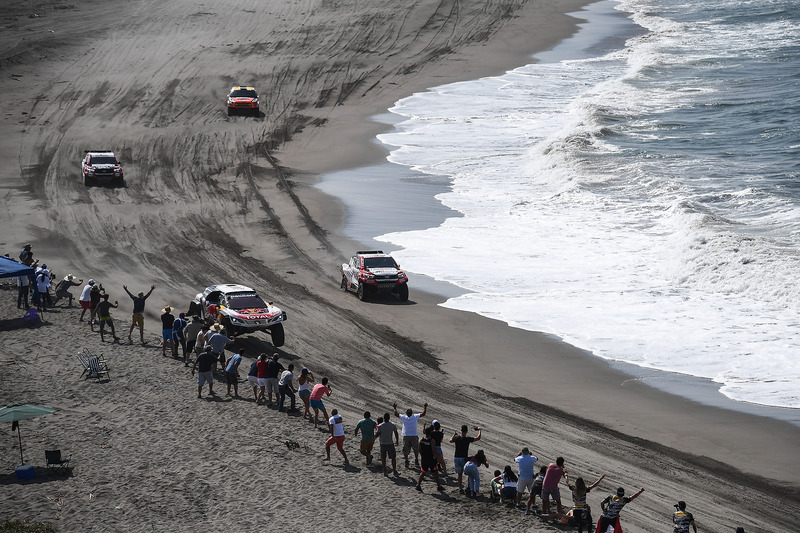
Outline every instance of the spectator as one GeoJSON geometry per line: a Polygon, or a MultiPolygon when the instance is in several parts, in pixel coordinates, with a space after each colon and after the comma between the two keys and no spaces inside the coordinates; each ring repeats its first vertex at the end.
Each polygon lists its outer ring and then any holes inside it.
{"type": "Polygon", "coordinates": [[[381,422],[376,429],[376,434],[379,441],[382,466],[384,476],[388,476],[386,465],[387,456],[391,460],[393,475],[398,476],[399,474],[396,468],[396,446],[399,446],[399,438],[396,425],[390,422],[390,413],[385,413],[381,422]]]}
{"type": "Polygon", "coordinates": [[[172,347],[172,329],[175,318],[171,313],[172,308],[168,305],[162,309],[162,313],[160,317],[162,324],[162,356],[166,356],[167,347],[169,344],[170,350],[172,347]]]}
{"type": "Polygon", "coordinates": [[[527,489],[533,496],[534,474],[534,467],[539,458],[532,455],[528,447],[523,447],[515,458],[518,468],[518,478],[516,500],[516,507],[520,509],[522,497],[527,489]]]}
{"type": "Polygon", "coordinates": [[[258,394],[259,390],[258,377],[258,359],[251,364],[249,372],[247,378],[249,382],[253,389],[254,396],[254,400],[258,403],[258,394]]]}
{"type": "Polygon", "coordinates": [[[582,533],[585,524],[587,533],[591,533],[589,531],[593,522],[591,515],[591,509],[587,502],[587,494],[593,489],[605,478],[605,474],[601,475],[596,482],[587,487],[582,477],[578,477],[575,481],[574,485],[570,483],[568,475],[565,473],[565,480],[572,494],[573,506],[569,513],[574,519],[578,527],[578,533],[582,533]]]}
{"type": "Polygon", "coordinates": [[[116,335],[113,320],[110,314],[110,308],[118,308],[118,303],[116,300],[113,305],[108,301],[109,295],[103,293],[102,300],[97,307],[97,312],[99,323],[99,329],[102,343],[104,340],[104,330],[106,326],[110,327],[113,337],[114,342],[120,340],[116,335]]]}
{"type": "Polygon", "coordinates": [[[605,533],[610,526],[613,526],[615,533],[621,533],[622,529],[620,525],[619,515],[623,507],[639,496],[645,490],[642,487],[637,493],[630,497],[624,497],[625,491],[621,486],[617,491],[615,495],[610,495],[601,502],[602,514],[598,522],[597,531],[605,533]]]}
{"type": "Polygon", "coordinates": [[[91,297],[90,293],[96,281],[90,278],[87,283],[83,288],[81,294],[79,298],[79,303],[82,309],[81,314],[79,318],[79,322],[84,320],[83,319],[86,311],[91,309],[91,297]]]}
{"type": "Polygon", "coordinates": [[[55,293],[55,299],[52,305],[56,305],[60,299],[65,297],[68,298],[68,307],[72,307],[73,296],[69,289],[74,286],[78,286],[84,281],[81,279],[75,283],[75,275],[69,274],[62,279],[56,286],[55,293]]]}
{"type": "Polygon", "coordinates": [[[33,259],[33,255],[31,249],[31,244],[26,244],[23,248],[19,255],[19,261],[23,264],[27,266],[34,266],[35,268],[35,263],[33,259]]]}
{"type": "Polygon", "coordinates": [[[267,382],[266,376],[268,367],[267,354],[263,352],[257,362],[257,379],[259,387],[259,394],[256,401],[258,405],[264,399],[267,382]]]}
{"type": "Polygon", "coordinates": [[[549,518],[559,518],[562,514],[562,504],[560,496],[560,492],[558,485],[561,479],[566,473],[564,466],[564,461],[563,457],[558,457],[555,463],[551,463],[548,467],[544,479],[542,487],[542,516],[549,518]],[[551,495],[555,499],[557,506],[557,514],[553,515],[549,513],[551,495]]]}
{"type": "Polygon", "coordinates": [[[406,468],[409,468],[409,455],[412,449],[415,457],[415,465],[419,467],[419,461],[418,448],[419,444],[418,429],[418,421],[420,417],[424,417],[427,411],[427,403],[424,404],[424,408],[422,412],[414,415],[412,409],[407,409],[405,415],[400,415],[397,410],[397,404],[393,403],[394,415],[402,420],[403,424],[402,434],[403,436],[403,453],[406,468]]]}
{"type": "Polygon", "coordinates": [[[421,460],[421,469],[416,486],[416,490],[422,492],[421,484],[426,473],[430,473],[434,479],[437,485],[437,491],[445,491],[441,484],[438,472],[438,463],[434,447],[434,442],[431,436],[433,429],[432,427],[424,427],[423,437],[419,442],[418,449],[421,460]]]}
{"type": "Polygon", "coordinates": [[[233,385],[234,391],[234,397],[239,397],[238,392],[238,380],[239,374],[238,370],[243,358],[244,350],[242,347],[238,353],[231,357],[225,370],[226,376],[227,392],[227,396],[231,395],[231,388],[233,385]]]}
{"type": "Polygon", "coordinates": [[[318,428],[318,420],[319,410],[322,409],[325,419],[328,420],[328,415],[322,400],[324,395],[330,396],[332,390],[328,385],[328,378],[323,376],[321,383],[314,386],[309,397],[309,404],[314,410],[314,427],[318,428]]]}
{"type": "Polygon", "coordinates": [[[90,310],[91,314],[90,319],[90,327],[93,332],[93,325],[96,323],[97,307],[105,293],[103,286],[99,283],[95,283],[92,287],[90,291],[90,310]]]}
{"type": "Polygon", "coordinates": [[[186,339],[187,346],[186,347],[187,352],[186,361],[188,367],[189,354],[194,352],[198,334],[202,329],[203,324],[199,316],[194,315],[184,330],[184,335],[186,339]]]}
{"type": "Polygon", "coordinates": [[[480,476],[478,467],[482,465],[488,469],[489,465],[483,450],[479,450],[475,455],[468,458],[464,468],[464,472],[467,476],[467,484],[466,497],[477,497],[480,492],[480,476]]]}
{"type": "Polygon", "coordinates": [[[128,338],[129,343],[132,343],[132,334],[134,327],[139,327],[140,339],[141,344],[145,345],[144,336],[144,312],[146,299],[151,295],[155,288],[153,284],[147,294],[140,292],[134,297],[125,285],[122,286],[127,295],[132,299],[133,303],[132,318],[128,338]]]}
{"type": "Polygon", "coordinates": [[[375,421],[371,419],[371,413],[367,410],[364,414],[364,418],[357,423],[354,430],[354,435],[357,436],[360,430],[361,434],[360,452],[366,459],[366,465],[370,465],[373,458],[371,452],[374,446],[375,438],[375,432],[377,425],[375,421]]]}
{"type": "Polygon", "coordinates": [[[303,418],[311,419],[310,408],[310,404],[309,400],[311,393],[311,385],[309,385],[315,381],[313,374],[306,368],[302,368],[301,373],[298,379],[298,394],[304,404],[304,411],[303,418]]]}
{"type": "Polygon", "coordinates": [[[207,346],[210,345],[212,349],[212,353],[217,357],[220,364],[220,368],[224,369],[226,367],[225,346],[233,341],[222,333],[223,327],[219,324],[214,324],[210,329],[206,337],[207,341],[207,346]]]}
{"type": "Polygon", "coordinates": [[[273,353],[271,360],[268,362],[267,379],[267,390],[268,402],[271,407],[272,403],[272,398],[274,392],[276,403],[279,403],[279,377],[284,368],[278,360],[279,358],[279,353],[273,353]]]}
{"type": "Polygon", "coordinates": [[[209,336],[209,331],[210,329],[208,325],[203,324],[200,329],[195,338],[194,350],[196,355],[198,355],[205,351],[206,345],[206,337],[209,336]]]}
{"type": "Polygon", "coordinates": [[[444,433],[438,420],[433,420],[431,427],[432,427],[431,436],[434,446],[434,450],[441,475],[445,476],[447,475],[446,468],[446,463],[443,454],[442,446],[441,445],[444,437],[444,433]]]}
{"type": "MultiPolygon", "coordinates": [[[[535,500],[537,495],[541,496],[543,482],[547,470],[547,466],[541,466],[538,475],[534,478],[533,487],[530,493],[529,498],[527,502],[526,515],[531,514],[531,508],[534,507],[535,509],[535,500]]],[[[537,509],[535,514],[540,514],[537,509]]]]}
{"type": "Polygon", "coordinates": [[[511,465],[506,465],[503,472],[498,475],[496,474],[493,480],[493,486],[501,487],[498,493],[501,503],[505,503],[508,501],[513,502],[517,501],[518,487],[517,489],[518,477],[513,471],[511,465]]]}
{"type": "Polygon", "coordinates": [[[342,455],[346,466],[349,462],[343,445],[345,437],[342,418],[338,413],[338,409],[333,409],[328,424],[331,437],[325,442],[326,450],[326,456],[325,461],[330,461],[330,448],[334,443],[342,455]]]}
{"type": "Polygon", "coordinates": [[[209,393],[211,395],[216,395],[213,391],[213,366],[217,363],[217,358],[212,354],[210,345],[195,361],[191,371],[193,376],[197,368],[198,372],[198,398],[202,398],[202,388],[205,383],[208,383],[209,393]]]}
{"type": "Polygon", "coordinates": [[[468,425],[462,425],[461,430],[461,436],[456,433],[450,438],[450,442],[455,444],[454,461],[454,468],[458,478],[459,492],[464,495],[463,482],[463,475],[464,469],[469,453],[469,445],[473,442],[480,440],[481,436],[481,428],[476,428],[478,433],[476,437],[467,436],[468,429],[468,425]]]}
{"type": "Polygon", "coordinates": [[[29,301],[30,280],[29,276],[19,276],[17,279],[18,289],[17,309],[26,309],[30,308],[29,301]]]}
{"type": "Polygon", "coordinates": [[[174,319],[172,326],[172,351],[173,357],[178,358],[178,345],[180,345],[182,349],[182,353],[184,360],[188,367],[188,359],[186,338],[184,334],[184,331],[188,323],[185,318],[185,313],[181,312],[178,317],[174,319]]]}
{"type": "Polygon", "coordinates": [[[297,411],[296,406],[296,401],[295,390],[293,384],[294,377],[293,376],[294,364],[289,364],[288,368],[281,373],[278,384],[278,389],[280,396],[278,403],[278,409],[282,412],[284,408],[284,402],[287,395],[290,397],[290,407],[288,411],[289,413],[293,413],[297,411]]]}
{"type": "Polygon", "coordinates": [[[683,501],[679,501],[675,506],[676,511],[673,515],[673,526],[674,524],[673,533],[690,533],[690,527],[697,533],[697,528],[694,521],[692,513],[686,511],[686,503],[683,501]]]}

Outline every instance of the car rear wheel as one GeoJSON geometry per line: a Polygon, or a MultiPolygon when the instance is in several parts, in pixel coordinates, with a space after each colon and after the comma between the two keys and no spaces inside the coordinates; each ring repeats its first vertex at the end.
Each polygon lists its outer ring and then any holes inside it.
{"type": "Polygon", "coordinates": [[[404,302],[408,300],[409,294],[408,286],[407,284],[403,284],[398,287],[398,296],[400,300],[404,302]]]}
{"type": "Polygon", "coordinates": [[[270,331],[272,339],[272,343],[274,347],[280,347],[284,345],[285,339],[285,333],[283,324],[279,323],[271,327],[270,331]]]}

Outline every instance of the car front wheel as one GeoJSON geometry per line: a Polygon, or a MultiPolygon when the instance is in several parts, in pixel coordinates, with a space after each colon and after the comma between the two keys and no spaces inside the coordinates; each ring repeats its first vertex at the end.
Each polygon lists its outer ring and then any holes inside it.
{"type": "Polygon", "coordinates": [[[408,300],[409,294],[409,290],[407,284],[403,284],[399,286],[398,290],[398,294],[399,300],[404,302],[408,300]]]}
{"type": "Polygon", "coordinates": [[[272,339],[272,343],[274,347],[280,347],[284,345],[285,339],[285,333],[283,324],[279,323],[271,327],[270,331],[272,339]]]}
{"type": "Polygon", "coordinates": [[[359,282],[357,293],[359,300],[364,301],[368,299],[367,289],[364,285],[363,283],[359,282]]]}
{"type": "Polygon", "coordinates": [[[342,291],[346,291],[347,289],[347,281],[345,276],[343,274],[341,281],[340,288],[342,291]]]}

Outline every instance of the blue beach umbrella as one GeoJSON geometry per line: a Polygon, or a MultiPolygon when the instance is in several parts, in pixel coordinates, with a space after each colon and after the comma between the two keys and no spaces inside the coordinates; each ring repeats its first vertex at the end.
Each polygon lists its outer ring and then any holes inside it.
{"type": "Polygon", "coordinates": [[[19,439],[21,462],[23,466],[24,464],[21,436],[18,421],[53,413],[54,409],[48,407],[30,404],[16,403],[0,408],[0,422],[12,422],[12,431],[17,430],[19,439]]]}

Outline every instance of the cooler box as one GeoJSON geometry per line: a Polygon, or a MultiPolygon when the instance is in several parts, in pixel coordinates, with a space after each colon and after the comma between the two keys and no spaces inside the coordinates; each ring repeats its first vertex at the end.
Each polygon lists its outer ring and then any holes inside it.
{"type": "Polygon", "coordinates": [[[29,465],[23,465],[16,468],[16,475],[17,479],[31,479],[35,477],[35,471],[33,466],[29,465]]]}

